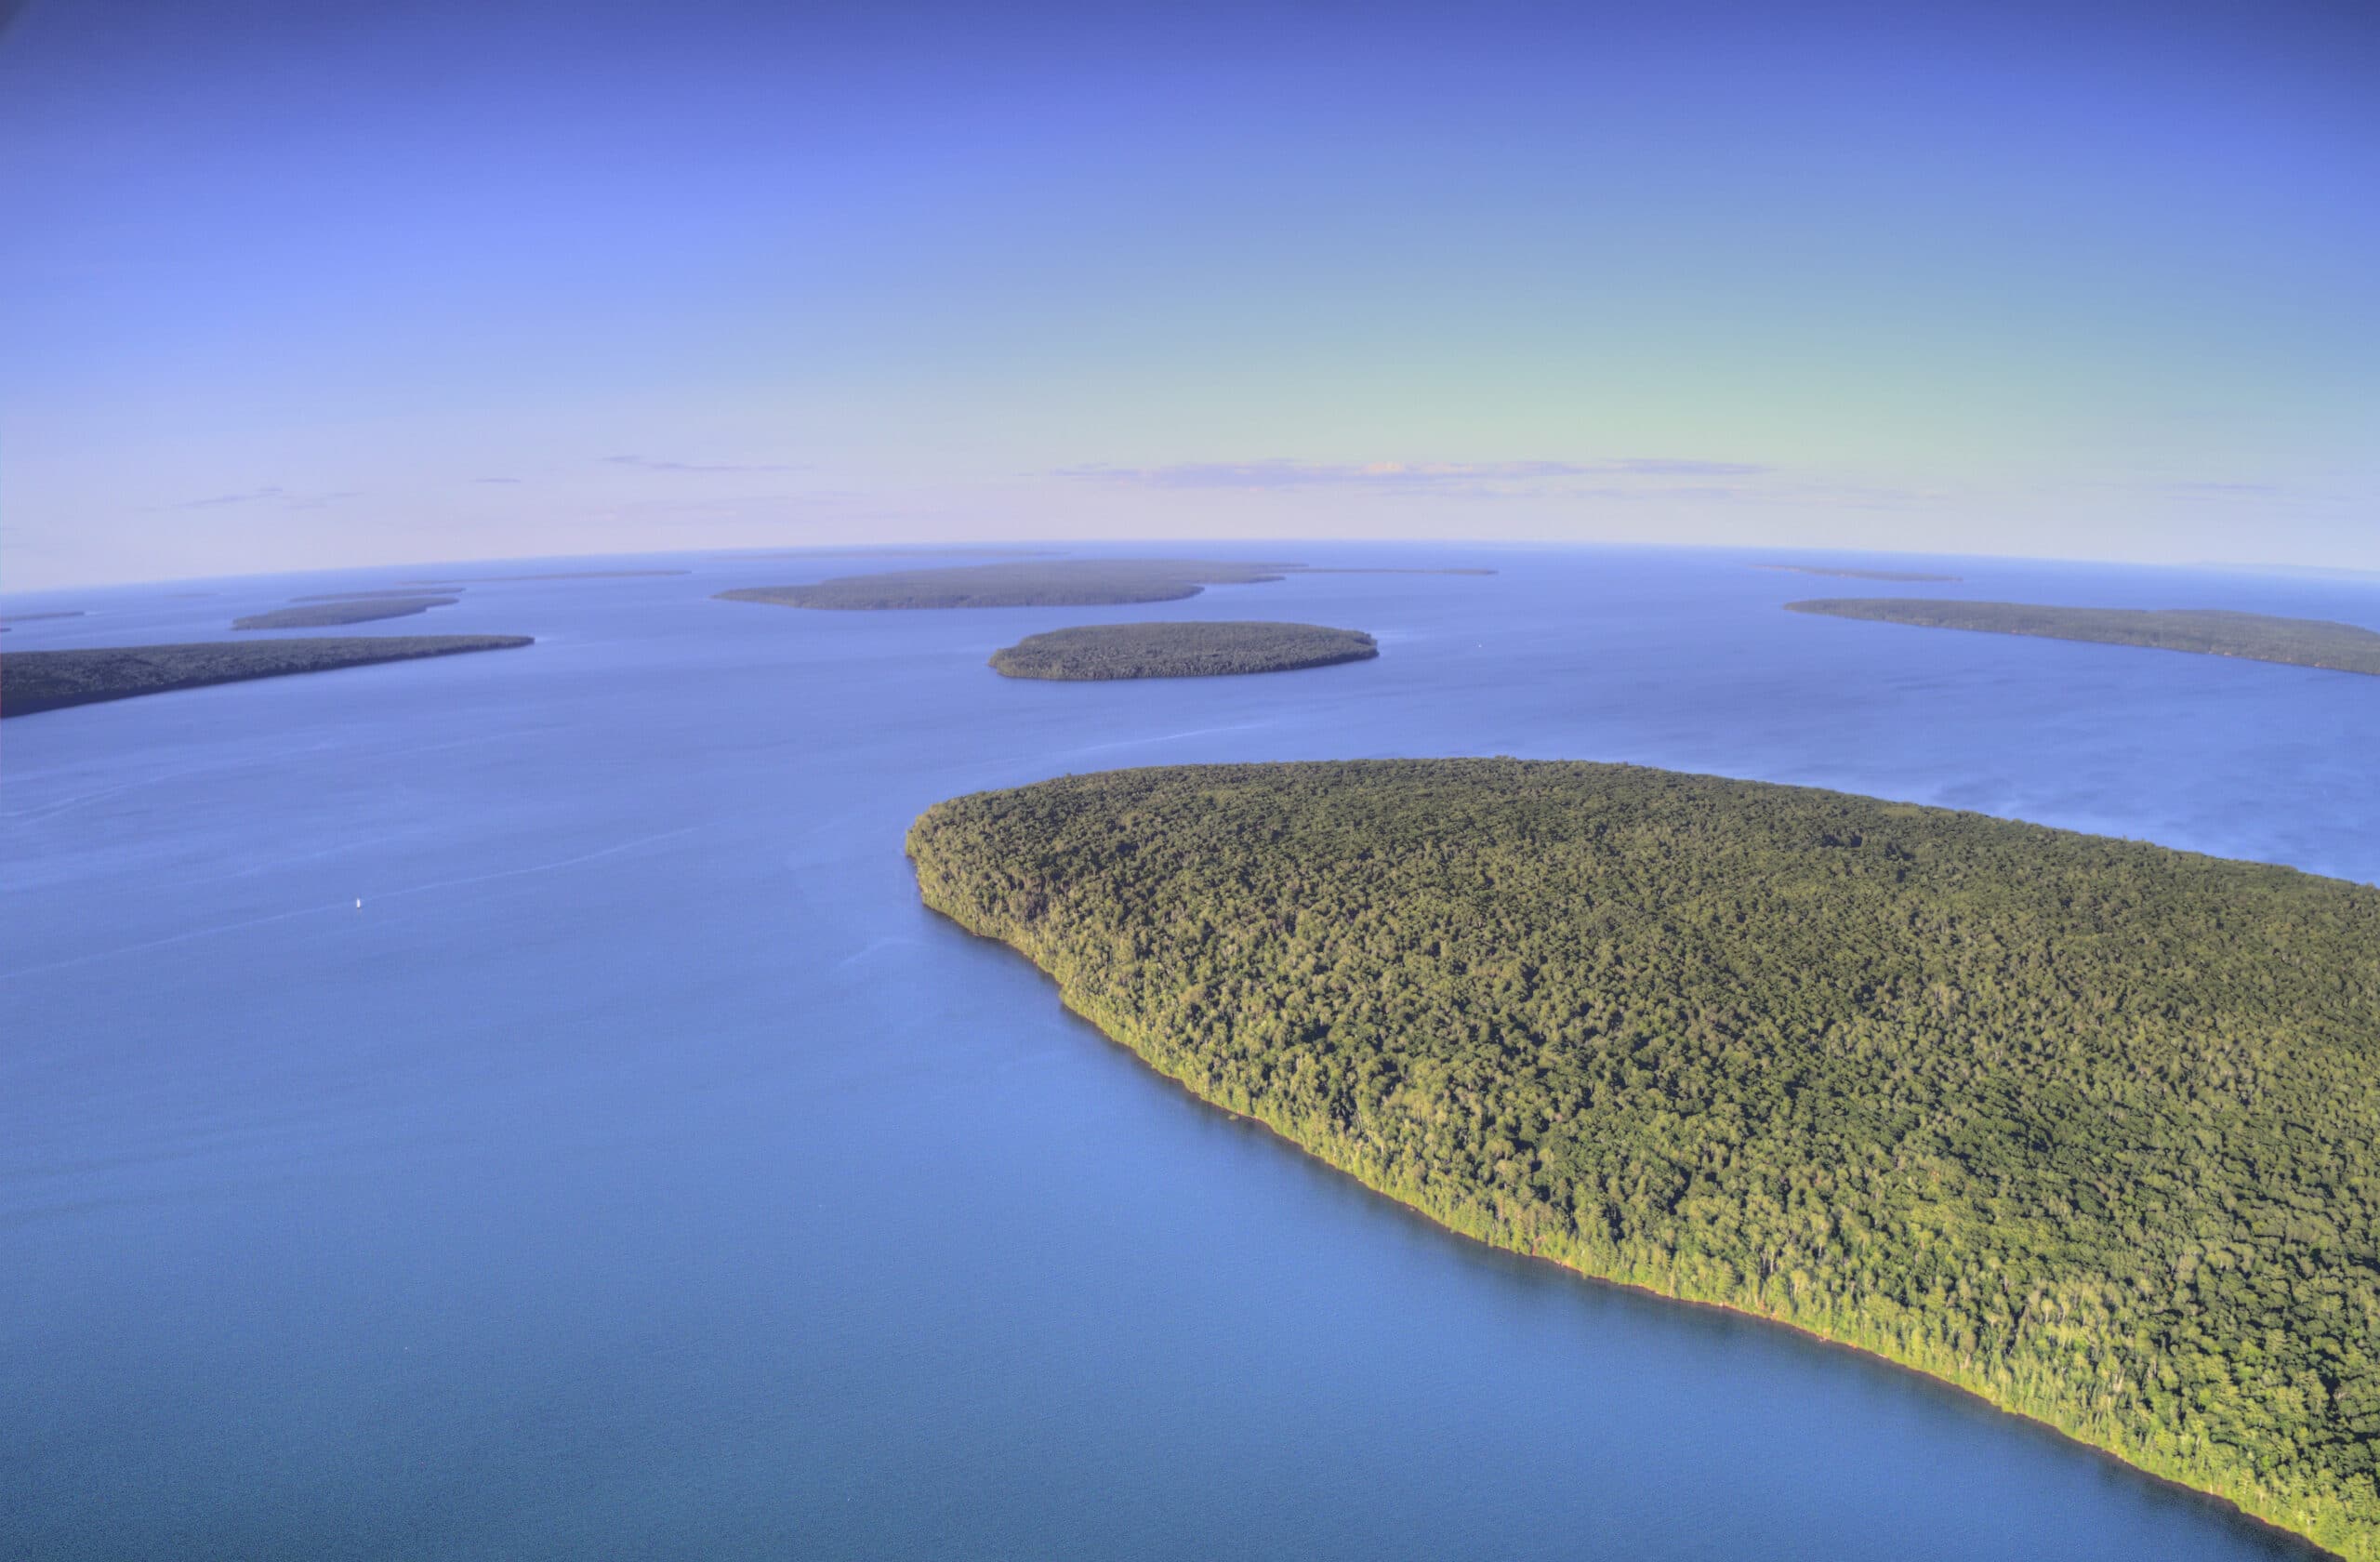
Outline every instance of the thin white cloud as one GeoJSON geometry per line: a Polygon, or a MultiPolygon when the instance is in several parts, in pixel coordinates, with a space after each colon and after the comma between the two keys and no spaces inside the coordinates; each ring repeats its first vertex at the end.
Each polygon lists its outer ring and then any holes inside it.
{"type": "Polygon", "coordinates": [[[722,463],[701,463],[657,459],[633,455],[616,455],[601,458],[603,464],[630,467],[650,471],[678,473],[779,473],[812,470],[803,465],[773,463],[743,464],[722,463]]]}
{"type": "Polygon", "coordinates": [[[248,491],[205,496],[152,508],[164,510],[188,510],[258,504],[277,504],[284,508],[297,510],[316,509],[358,496],[357,491],[335,491],[316,493],[295,492],[279,485],[271,485],[248,491]]]}
{"type": "Polygon", "coordinates": [[[279,496],[284,491],[277,486],[269,487],[239,493],[215,496],[183,501],[160,508],[184,510],[196,510],[261,502],[279,496]]]}

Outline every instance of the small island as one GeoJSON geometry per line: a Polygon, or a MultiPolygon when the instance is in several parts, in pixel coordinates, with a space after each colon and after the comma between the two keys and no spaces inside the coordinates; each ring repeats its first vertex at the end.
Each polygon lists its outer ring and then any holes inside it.
{"type": "Polygon", "coordinates": [[[2374,1436],[2380,1419],[2380,889],[2122,841],[1839,793],[1599,763],[1450,760],[1174,766],[1078,775],[936,804],[907,837],[926,904],[1033,960],[1073,1010],[1205,1100],[1256,1119],[1331,1165],[1473,1238],[1595,1276],[1773,1319],[1926,1372],[2358,1559],[2380,1557],[2374,1436]]]}
{"type": "Polygon", "coordinates": [[[2233,657],[2331,670],[2380,675],[2380,632],[2343,623],[2211,609],[2150,610],[2070,607],[2001,602],[1886,598],[1811,599],[1784,604],[1789,611],[1871,621],[2151,648],[2233,657]]]}
{"type": "Polygon", "coordinates": [[[1473,576],[1492,576],[1499,573],[1497,569],[1485,567],[1357,566],[1298,566],[1291,572],[1302,575],[1366,575],[1473,576]]]}
{"type": "Polygon", "coordinates": [[[469,576],[453,576],[408,581],[403,584],[438,589],[458,589],[465,584],[625,579],[686,576],[694,572],[681,568],[649,568],[602,571],[582,571],[469,576]]]}
{"type": "Polygon", "coordinates": [[[16,717],[77,706],[237,682],[531,645],[531,636],[450,635],[326,638],[239,642],[200,642],[84,649],[11,652],[0,655],[0,716],[16,717]]]}
{"type": "MultiPolygon", "coordinates": [[[[378,589],[321,593],[293,597],[290,602],[297,603],[363,602],[379,602],[422,595],[420,590],[384,587],[378,589]]],[[[457,585],[441,588],[442,593],[457,593],[465,589],[457,585]]]]}
{"type": "Polygon", "coordinates": [[[839,544],[747,552],[733,551],[723,552],[721,561],[729,563],[783,559],[864,557],[966,557],[998,559],[1025,559],[1055,557],[1057,549],[1000,545],[973,547],[959,544],[839,544]]]}
{"type": "Polygon", "coordinates": [[[719,600],[832,610],[884,610],[1106,605],[1187,599],[1208,585],[1276,582],[1297,566],[1274,563],[1153,559],[1097,559],[1021,562],[898,571],[834,577],[815,584],[739,589],[715,593],[719,600]]]}
{"type": "Polygon", "coordinates": [[[1358,631],[1296,623],[1255,621],[1194,621],[1083,626],[1033,635],[993,655],[988,665],[1011,678],[1075,681],[1222,676],[1294,670],[1372,658],[1379,654],[1373,636],[1358,631]]]}
{"type": "Polygon", "coordinates": [[[231,627],[236,630],[256,630],[324,628],[416,615],[436,607],[455,604],[459,599],[453,596],[401,596],[380,595],[353,600],[301,599],[302,604],[235,618],[231,627]]]}
{"type": "Polygon", "coordinates": [[[1770,571],[1892,583],[1957,583],[1964,577],[1952,575],[1922,572],[1780,563],[1760,563],[1752,567],[1770,571]]]}

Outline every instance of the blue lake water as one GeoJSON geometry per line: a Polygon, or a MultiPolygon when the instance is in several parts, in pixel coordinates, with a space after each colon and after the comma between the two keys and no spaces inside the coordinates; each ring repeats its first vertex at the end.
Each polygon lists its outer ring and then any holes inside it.
{"type": "MultiPolygon", "coordinates": [[[[1144,608],[835,615],[712,602],[711,590],[872,568],[868,561],[684,559],[688,577],[473,584],[461,605],[350,632],[524,631],[533,649],[229,686],[9,721],[0,754],[0,1558],[982,1558],[2251,1559],[2309,1555],[2278,1534],[1914,1376],[1761,1324],[1590,1283],[1451,1238],[1188,1097],[1064,1013],[1034,970],[921,910],[900,848],[906,825],[940,797],[1072,771],[1175,761],[1467,753],[1621,760],[1930,801],[2380,880],[2380,680],[2179,655],[1813,618],[1777,610],[1795,596],[1934,593],[2122,605],[2223,605],[2380,624],[2380,582],[1965,562],[1962,587],[1902,587],[1765,573],[1725,552],[1400,550],[1302,548],[1314,563],[1487,563],[1495,577],[1323,575],[1144,608]],[[1024,632],[1143,617],[1295,617],[1376,631],[1378,662],[1260,678],[1081,686],[999,680],[983,658],[1024,632]]],[[[46,596],[91,616],[18,625],[7,650],[227,637],[231,616],[377,579],[359,573],[46,596]]]]}

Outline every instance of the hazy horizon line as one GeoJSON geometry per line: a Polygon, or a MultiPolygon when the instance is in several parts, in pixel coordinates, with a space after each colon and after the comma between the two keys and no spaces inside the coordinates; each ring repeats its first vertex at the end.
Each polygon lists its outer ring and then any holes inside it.
{"type": "Polygon", "coordinates": [[[1510,552],[1610,551],[1730,554],[1793,563],[1792,554],[1819,561],[1867,560],[1954,563],[1964,561],[2241,574],[2309,574],[2380,581],[2380,568],[2287,561],[2163,560],[2094,555],[1861,548],[1813,543],[1771,545],[1606,539],[1335,537],[1248,536],[1142,538],[1040,538],[1023,536],[970,541],[920,537],[883,542],[760,543],[712,548],[559,553],[496,553],[394,558],[369,563],[220,574],[91,580],[20,589],[0,588],[0,602],[79,591],[138,589],[151,587],[363,575],[392,569],[418,570],[442,565],[547,564],[693,558],[790,557],[804,554],[854,556],[927,552],[951,554],[991,553],[1025,549],[1054,552],[1201,549],[1260,543],[1269,549],[1366,548],[1400,550],[1465,549],[1510,552]]]}

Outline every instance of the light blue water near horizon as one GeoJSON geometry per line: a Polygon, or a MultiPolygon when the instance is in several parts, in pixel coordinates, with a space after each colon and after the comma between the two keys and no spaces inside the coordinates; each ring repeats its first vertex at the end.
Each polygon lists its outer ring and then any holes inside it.
{"type": "MultiPolygon", "coordinates": [[[[681,577],[472,583],[457,606],[349,632],[529,632],[531,649],[221,687],[8,721],[0,743],[0,1558],[1265,1557],[2250,1559],[2307,1555],[2289,1539],[1910,1373],[1752,1321],[1594,1284],[1450,1237],[1183,1093],[1067,1015],[1030,966],[923,911],[899,846],[908,820],[938,798],[1073,771],[1158,762],[1466,753],[1621,760],[1937,802],[2380,881],[2380,680],[2163,653],[1813,618],[1778,611],[1801,595],[1940,594],[2140,606],[2220,605],[2380,625],[2380,588],[2359,580],[1958,561],[1956,587],[1775,575],[1720,552],[1360,548],[1237,549],[1328,564],[1488,564],[1496,576],[1311,576],[1141,608],[835,615],[713,602],[711,591],[873,568],[867,559],[671,558],[681,577]],[[982,660],[1025,632],[1145,617],[1290,617],[1374,630],[1380,660],[1285,676],[1128,684],[1011,682],[982,660]]],[[[232,615],[428,571],[414,568],[45,595],[88,616],[17,624],[0,651],[226,637],[232,615]]]]}

